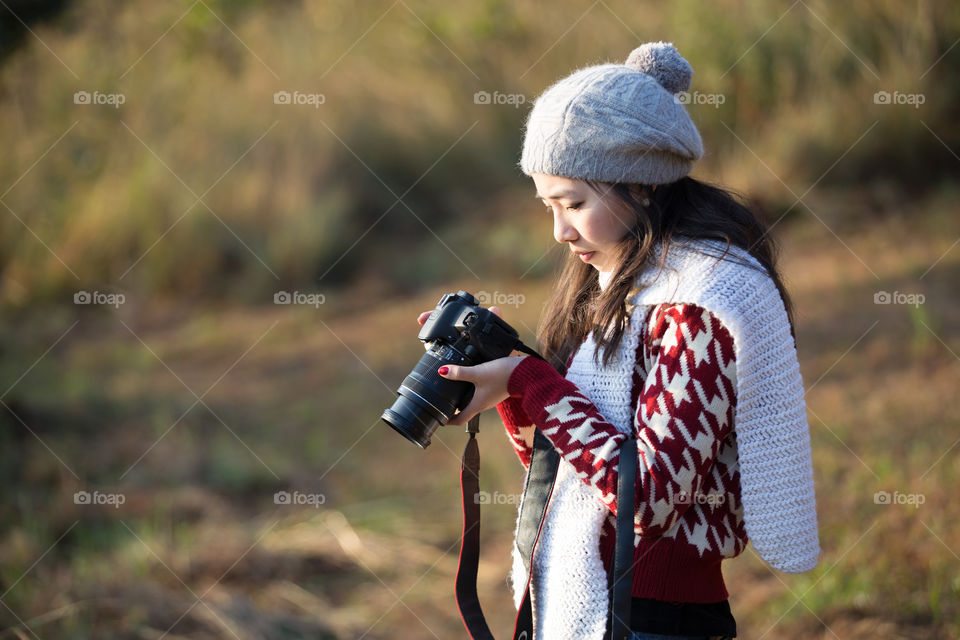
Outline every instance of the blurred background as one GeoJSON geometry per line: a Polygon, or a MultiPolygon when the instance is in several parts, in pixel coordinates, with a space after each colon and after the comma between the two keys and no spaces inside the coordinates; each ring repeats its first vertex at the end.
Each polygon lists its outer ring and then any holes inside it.
{"type": "MultiPolygon", "coordinates": [[[[724,567],[740,638],[960,638],[960,505],[954,496],[960,474],[960,298],[960,218],[958,214],[960,14],[949,0],[637,2],[442,2],[1,0],[0,22],[0,638],[466,638],[452,595],[460,529],[458,462],[465,438],[460,427],[439,430],[425,452],[402,439],[378,418],[422,352],[416,317],[446,293],[466,289],[499,307],[529,345],[564,252],[518,163],[525,114],[540,91],[580,66],[624,59],[642,41],[671,40],[696,70],[687,105],[708,150],[693,175],[749,196],[783,247],[781,269],[796,306],[798,350],[807,392],[823,559],[809,574],[787,575],[768,568],[750,548],[724,567]]],[[[512,630],[514,611],[506,579],[523,471],[493,410],[481,416],[483,523],[479,592],[497,636],[512,630]]]]}

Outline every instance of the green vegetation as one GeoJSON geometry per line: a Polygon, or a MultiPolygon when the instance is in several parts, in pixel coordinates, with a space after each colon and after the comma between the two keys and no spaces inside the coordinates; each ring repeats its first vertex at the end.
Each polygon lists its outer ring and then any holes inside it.
{"type": "Polygon", "coordinates": [[[360,3],[240,3],[223,0],[199,3],[85,3],[72,6],[55,23],[46,23],[23,47],[7,57],[0,72],[0,116],[6,124],[0,173],[16,185],[2,198],[11,210],[0,218],[0,302],[17,307],[60,300],[83,284],[157,295],[262,301],[280,286],[331,288],[372,276],[384,286],[406,290],[437,282],[441,271],[472,277],[483,271],[505,276],[528,269],[531,255],[525,234],[480,234],[478,229],[512,223],[531,209],[499,194],[530,188],[515,166],[527,104],[475,104],[476,91],[520,96],[528,103],[554,79],[585,63],[622,59],[642,39],[671,38],[695,68],[691,111],[702,130],[709,153],[697,171],[753,195],[777,218],[812,184],[845,190],[857,184],[856,197],[875,206],[900,206],[900,194],[915,195],[956,172],[950,150],[960,144],[953,117],[960,63],[950,48],[960,31],[960,18],[947,2],[863,2],[847,3],[685,2],[645,6],[624,2],[545,12],[534,2],[485,1],[454,9],[438,2],[387,5],[360,3]],[[276,91],[323,94],[323,104],[274,104],[276,91]],[[76,91],[124,95],[118,106],[73,103],[76,91]],[[922,105],[874,103],[877,91],[924,97],[922,105]]]}

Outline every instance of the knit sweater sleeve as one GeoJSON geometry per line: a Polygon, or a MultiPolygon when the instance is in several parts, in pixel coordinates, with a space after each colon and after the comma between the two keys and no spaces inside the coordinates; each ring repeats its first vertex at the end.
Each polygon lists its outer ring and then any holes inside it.
{"type": "MultiPolygon", "coordinates": [[[[535,425],[528,416],[522,405],[521,398],[511,396],[499,403],[496,407],[505,427],[507,435],[524,468],[529,468],[531,458],[535,425]]],[[[572,355],[567,361],[568,368],[572,359],[572,355]]]]}
{"type": "Polygon", "coordinates": [[[503,422],[508,437],[523,466],[528,469],[531,459],[534,427],[523,408],[520,398],[509,397],[495,406],[503,422]]]}
{"type": "MultiPolygon", "coordinates": [[[[655,306],[644,328],[647,340],[636,357],[643,357],[643,368],[647,372],[632,413],[638,451],[636,494],[636,521],[638,533],[657,536],[669,530],[697,495],[726,435],[732,430],[736,395],[734,338],[710,311],[689,303],[655,306]]],[[[519,405],[587,485],[596,489],[601,500],[615,514],[620,447],[627,438],[602,416],[594,404],[572,383],[543,361],[529,356],[518,365],[507,382],[510,395],[520,399],[519,405]]]]}

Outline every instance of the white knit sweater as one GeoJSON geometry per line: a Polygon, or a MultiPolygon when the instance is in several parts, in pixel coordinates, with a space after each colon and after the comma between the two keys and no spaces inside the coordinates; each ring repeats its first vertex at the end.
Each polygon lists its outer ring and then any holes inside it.
{"type": "MultiPolygon", "coordinates": [[[[737,436],[741,494],[746,532],[758,554],[773,567],[787,572],[803,572],[817,565],[819,550],[811,456],[802,379],[785,309],[774,282],[763,272],[741,265],[737,260],[760,266],[750,254],[732,245],[723,261],[716,260],[726,247],[724,242],[704,240],[673,240],[665,270],[657,277],[658,267],[643,273],[638,279],[639,293],[632,293],[630,326],[608,368],[598,368],[593,361],[595,342],[591,333],[575,355],[565,377],[576,385],[608,421],[624,434],[632,427],[631,380],[642,323],[651,307],[661,303],[692,303],[707,309],[717,316],[735,339],[737,392],[734,426],[737,436]]],[[[562,461],[534,557],[531,591],[536,639],[603,638],[608,610],[607,576],[599,553],[598,540],[607,509],[567,462],[562,461]]],[[[515,605],[519,606],[526,577],[518,550],[514,544],[512,577],[515,605]]]]}

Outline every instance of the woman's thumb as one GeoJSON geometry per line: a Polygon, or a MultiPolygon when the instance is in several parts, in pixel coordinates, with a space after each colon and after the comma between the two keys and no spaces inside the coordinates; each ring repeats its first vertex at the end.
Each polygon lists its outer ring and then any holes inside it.
{"type": "Polygon", "coordinates": [[[456,380],[461,380],[462,369],[470,367],[466,367],[454,365],[446,365],[439,367],[438,374],[447,379],[456,380]]]}
{"type": "Polygon", "coordinates": [[[488,309],[502,319],[502,314],[498,306],[492,306],[488,309]]]}

